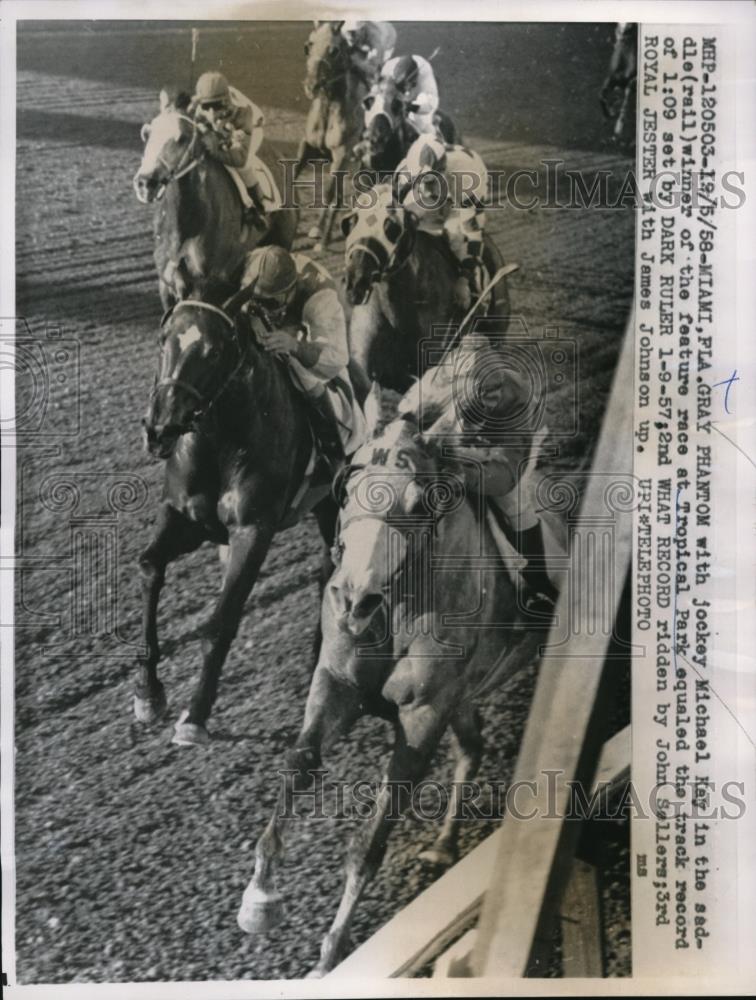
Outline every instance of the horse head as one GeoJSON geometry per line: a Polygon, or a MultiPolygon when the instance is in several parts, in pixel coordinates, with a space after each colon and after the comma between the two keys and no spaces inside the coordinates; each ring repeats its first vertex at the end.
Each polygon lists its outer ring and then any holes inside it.
{"type": "Polygon", "coordinates": [[[433,536],[439,520],[464,501],[463,483],[458,477],[441,469],[432,439],[423,435],[413,414],[408,412],[395,419],[358,450],[343,475],[340,485],[342,504],[337,552],[337,568],[328,585],[329,600],[340,627],[355,637],[364,633],[385,601],[390,601],[401,575],[427,554],[426,547],[433,536]]]}
{"type": "MultiPolygon", "coordinates": [[[[363,138],[367,145],[369,162],[382,154],[401,124],[404,116],[405,103],[395,83],[389,79],[380,81],[363,100],[364,115],[364,127],[363,138]]],[[[368,167],[373,164],[368,162],[368,167]]]]}
{"type": "Polygon", "coordinates": [[[140,166],[132,181],[138,201],[145,203],[152,202],[161,198],[170,182],[181,177],[195,166],[203,154],[196,123],[186,112],[187,102],[180,100],[172,102],[165,91],[160,92],[160,112],[151,122],[142,126],[141,136],[145,146],[140,166]]]}
{"type": "Polygon", "coordinates": [[[155,458],[168,459],[181,435],[202,429],[211,415],[217,402],[238,373],[244,360],[245,353],[239,341],[235,325],[228,315],[221,310],[202,302],[186,300],[177,304],[164,320],[161,329],[161,346],[158,373],[143,424],[147,449],[155,458]]]}
{"type": "Polygon", "coordinates": [[[358,196],[355,210],[342,221],[342,231],[346,239],[346,288],[348,301],[352,305],[364,304],[368,299],[373,285],[382,279],[384,275],[402,264],[411,248],[416,227],[416,218],[397,204],[391,184],[381,184],[358,196]]]}
{"type": "Polygon", "coordinates": [[[326,21],[318,24],[311,33],[305,46],[306,62],[306,74],[304,84],[305,95],[311,100],[319,90],[327,92],[332,84],[343,79],[349,71],[350,63],[347,43],[340,30],[342,22],[330,22],[326,21]]]}

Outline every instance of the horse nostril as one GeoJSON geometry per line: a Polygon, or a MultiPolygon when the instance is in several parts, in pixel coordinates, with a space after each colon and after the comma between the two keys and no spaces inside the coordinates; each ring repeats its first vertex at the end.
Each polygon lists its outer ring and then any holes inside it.
{"type": "Polygon", "coordinates": [[[346,595],[338,584],[332,583],[329,586],[329,593],[333,607],[337,614],[341,616],[349,613],[352,605],[351,599],[346,595]]]}
{"type": "Polygon", "coordinates": [[[381,604],[383,599],[381,594],[372,593],[366,595],[360,599],[354,607],[353,612],[355,618],[368,618],[373,615],[381,604]]]}

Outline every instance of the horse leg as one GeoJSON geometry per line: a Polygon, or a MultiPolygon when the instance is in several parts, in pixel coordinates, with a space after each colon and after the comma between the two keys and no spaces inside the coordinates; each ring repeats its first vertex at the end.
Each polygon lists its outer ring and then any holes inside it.
{"type": "Polygon", "coordinates": [[[166,698],[164,688],[158,677],[157,667],[160,657],[157,628],[157,613],[159,598],[165,579],[165,571],[168,564],[182,554],[196,550],[204,539],[204,535],[199,526],[190,521],[166,503],[161,509],[153,540],[139,558],[143,607],[142,618],[142,638],[148,652],[137,657],[137,678],[135,686],[134,710],[137,720],[144,723],[152,723],[161,717],[166,707],[166,698]]]}
{"type": "Polygon", "coordinates": [[[256,845],[256,858],[253,876],[244,893],[236,921],[246,933],[268,933],[283,919],[283,904],[275,880],[275,867],[284,855],[284,835],[294,816],[294,796],[307,790],[313,783],[313,773],[321,768],[321,753],[335,743],[363,713],[357,688],[332,676],[328,669],[321,666],[316,670],[307,699],[303,726],[292,749],[286,754],[284,779],[280,786],[278,799],[271,818],[256,845]]]}
{"type": "Polygon", "coordinates": [[[304,168],[310,163],[313,158],[318,156],[321,151],[310,143],[304,137],[300,142],[292,175],[293,179],[296,180],[304,168]]]}
{"type": "Polygon", "coordinates": [[[356,906],[365,888],[377,872],[384,856],[392,821],[406,809],[412,786],[424,777],[447,722],[447,713],[439,713],[434,705],[417,699],[400,705],[395,744],[386,775],[381,785],[373,814],[351,844],[347,862],[345,887],[335,918],[322,943],[320,960],[310,974],[311,978],[323,976],[342,960],[350,950],[349,933],[356,906]]]}
{"type": "Polygon", "coordinates": [[[465,784],[473,780],[478,772],[483,750],[480,716],[469,702],[463,705],[450,721],[452,732],[452,740],[457,761],[449,804],[442,827],[431,848],[420,853],[419,858],[432,864],[447,867],[455,863],[458,857],[457,844],[461,821],[464,817],[465,784]]]}
{"type": "Polygon", "coordinates": [[[228,556],[220,595],[210,619],[204,627],[202,640],[203,662],[200,678],[191,698],[188,710],[183,713],[176,725],[173,742],[179,745],[205,744],[210,740],[205,725],[216,697],[221,670],[232,641],[238,629],[245,602],[253,586],[272,540],[275,530],[272,524],[238,527],[230,532],[228,556]]]}
{"type": "MultiPolygon", "coordinates": [[[[338,507],[334,500],[329,496],[316,505],[313,511],[317,521],[323,543],[318,581],[319,593],[319,606],[321,606],[325,587],[334,571],[334,566],[331,556],[331,551],[335,538],[338,507]]],[[[312,668],[313,672],[319,658],[323,639],[321,617],[319,616],[313,641],[312,654],[312,668]]]]}
{"type": "Polygon", "coordinates": [[[318,225],[320,236],[320,242],[315,245],[314,250],[319,252],[328,248],[332,228],[336,210],[341,202],[340,194],[341,188],[339,173],[346,159],[346,146],[341,146],[333,153],[324,207],[321,212],[318,225]]]}

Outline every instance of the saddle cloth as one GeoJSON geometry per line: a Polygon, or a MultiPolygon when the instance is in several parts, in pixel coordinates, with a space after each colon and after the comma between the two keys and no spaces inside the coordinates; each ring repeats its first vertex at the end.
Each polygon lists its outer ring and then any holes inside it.
{"type": "MultiPolygon", "coordinates": [[[[282,197],[272,172],[261,158],[255,154],[251,154],[250,158],[245,166],[245,170],[252,168],[255,178],[259,184],[265,209],[268,213],[280,210],[282,206],[282,197]]],[[[247,188],[237,168],[226,164],[225,166],[236,186],[241,200],[245,208],[251,208],[253,203],[248,193],[247,188]]]]}

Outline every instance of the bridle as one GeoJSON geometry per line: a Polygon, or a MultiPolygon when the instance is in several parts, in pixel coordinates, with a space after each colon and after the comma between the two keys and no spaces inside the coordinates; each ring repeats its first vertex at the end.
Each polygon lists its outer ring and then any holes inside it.
{"type": "Polygon", "coordinates": [[[199,403],[194,410],[190,422],[185,426],[181,425],[181,433],[201,430],[204,423],[214,414],[217,404],[233,382],[237,380],[248,358],[246,346],[241,343],[237,326],[228,314],[221,309],[211,304],[197,300],[184,300],[179,302],[162,318],[161,327],[175,311],[182,308],[196,308],[211,312],[223,319],[232,332],[232,339],[237,355],[233,369],[213,395],[208,398],[189,382],[179,378],[167,377],[155,381],[149,402],[152,403],[159,392],[166,388],[178,388],[187,393],[199,403]]]}
{"type": "MultiPolygon", "coordinates": [[[[375,265],[370,274],[370,288],[384,277],[398,273],[409,262],[414,246],[414,238],[409,240],[406,251],[400,260],[397,260],[400,246],[407,235],[413,233],[404,224],[402,233],[393,245],[392,251],[387,254],[386,261],[381,261],[377,253],[361,238],[347,246],[345,254],[345,261],[347,266],[352,255],[358,251],[362,252],[372,260],[375,265]]],[[[383,246],[380,240],[376,237],[371,237],[379,242],[383,246]]],[[[364,239],[372,238],[368,236],[364,239]]]]}
{"type": "MultiPolygon", "coordinates": [[[[172,166],[167,162],[161,152],[155,160],[166,170],[166,176],[161,181],[155,197],[156,201],[160,200],[169,184],[180,179],[194,169],[200,163],[201,155],[192,156],[200,133],[198,123],[190,116],[177,111],[172,111],[178,118],[189,123],[192,127],[192,136],[190,141],[183,151],[178,163],[172,166]]],[[[135,188],[140,174],[138,170],[134,180],[135,188]]]]}
{"type": "Polygon", "coordinates": [[[332,60],[327,53],[317,58],[314,75],[315,79],[311,80],[312,74],[309,70],[304,83],[306,96],[313,97],[319,90],[327,94],[330,87],[347,76],[350,71],[350,65],[343,46],[339,44],[337,51],[342,68],[323,79],[323,70],[333,70],[332,60]]]}
{"type": "MultiPolygon", "coordinates": [[[[331,486],[332,495],[339,508],[335,539],[331,552],[331,559],[336,568],[340,565],[344,547],[341,537],[342,528],[346,526],[342,522],[342,515],[344,511],[344,502],[349,492],[354,492],[360,483],[354,482],[351,491],[347,491],[347,484],[356,474],[369,470],[370,466],[359,463],[345,465],[335,476],[331,486]]],[[[387,519],[381,514],[372,514],[364,511],[349,518],[348,523],[357,520],[374,520],[397,527],[430,528],[429,537],[436,539],[441,520],[455,507],[442,508],[432,507],[422,522],[418,525],[417,515],[412,514],[393,516],[387,519]]],[[[403,563],[396,569],[383,589],[387,591],[391,588],[393,581],[405,567],[403,563]]]]}

